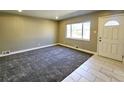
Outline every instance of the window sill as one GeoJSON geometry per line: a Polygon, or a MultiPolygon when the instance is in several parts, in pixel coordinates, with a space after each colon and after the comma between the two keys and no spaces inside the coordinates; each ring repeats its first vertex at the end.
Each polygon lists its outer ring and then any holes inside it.
{"type": "Polygon", "coordinates": [[[66,36],[66,39],[78,40],[85,41],[91,41],[87,39],[83,39],[73,38],[67,38],[66,36]]]}

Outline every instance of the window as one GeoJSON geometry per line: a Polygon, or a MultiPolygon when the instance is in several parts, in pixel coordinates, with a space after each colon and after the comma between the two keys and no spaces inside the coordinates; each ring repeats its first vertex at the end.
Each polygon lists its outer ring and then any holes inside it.
{"type": "Polygon", "coordinates": [[[77,39],[86,40],[90,40],[90,22],[85,22],[83,23],[69,24],[67,24],[66,31],[67,29],[66,36],[68,38],[77,39]]]}
{"type": "Polygon", "coordinates": [[[76,23],[78,24],[72,24],[72,38],[77,38],[78,39],[82,38],[82,24],[80,23],[76,23]]]}
{"type": "Polygon", "coordinates": [[[67,38],[70,38],[71,36],[71,25],[67,25],[66,30],[67,28],[67,38]]]}
{"type": "Polygon", "coordinates": [[[106,22],[104,26],[118,26],[119,24],[119,22],[115,20],[111,20],[107,22],[106,22]]]}
{"type": "Polygon", "coordinates": [[[87,23],[83,23],[83,39],[88,40],[90,40],[90,22],[85,22],[87,23]]]}

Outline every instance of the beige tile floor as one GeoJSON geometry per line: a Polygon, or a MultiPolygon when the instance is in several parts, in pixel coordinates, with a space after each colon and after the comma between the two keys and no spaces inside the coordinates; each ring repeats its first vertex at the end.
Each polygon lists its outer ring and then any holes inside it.
{"type": "Polygon", "coordinates": [[[93,56],[88,60],[84,63],[78,68],[63,80],[62,82],[123,82],[124,80],[124,63],[114,60],[106,58],[99,56],[95,55],[93,56]]]}

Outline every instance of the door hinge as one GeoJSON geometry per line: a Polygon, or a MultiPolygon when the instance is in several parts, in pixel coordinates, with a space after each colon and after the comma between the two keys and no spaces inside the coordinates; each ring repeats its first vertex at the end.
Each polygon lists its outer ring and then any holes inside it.
{"type": "Polygon", "coordinates": [[[122,61],[124,64],[124,54],[122,57],[122,61]]]}
{"type": "Polygon", "coordinates": [[[124,58],[124,56],[122,56],[122,61],[124,58]]]}

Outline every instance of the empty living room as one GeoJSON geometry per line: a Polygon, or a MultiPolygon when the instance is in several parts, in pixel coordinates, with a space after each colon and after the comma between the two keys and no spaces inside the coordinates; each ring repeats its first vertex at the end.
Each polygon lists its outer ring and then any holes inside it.
{"type": "Polygon", "coordinates": [[[124,93],[124,5],[122,0],[0,0],[0,93],[124,93]]]}
{"type": "Polygon", "coordinates": [[[124,81],[124,51],[124,36],[123,38],[124,30],[123,32],[124,26],[124,11],[114,10],[112,11],[108,10],[104,11],[88,10],[1,10],[0,13],[0,82],[119,82],[124,81]]]}

